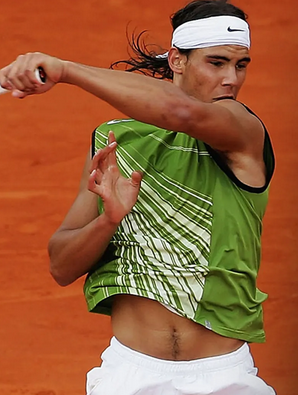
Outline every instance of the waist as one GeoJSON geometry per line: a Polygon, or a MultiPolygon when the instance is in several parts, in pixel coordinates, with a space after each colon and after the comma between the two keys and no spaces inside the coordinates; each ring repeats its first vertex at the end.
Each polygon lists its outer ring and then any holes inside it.
{"type": "Polygon", "coordinates": [[[194,374],[197,375],[204,375],[206,378],[206,373],[218,372],[220,370],[232,368],[241,364],[244,365],[253,367],[253,361],[248,344],[244,343],[240,348],[233,352],[215,357],[205,358],[188,361],[168,361],[152,357],[131,349],[120,343],[116,337],[112,337],[110,345],[102,354],[103,360],[109,359],[109,363],[115,361],[116,364],[120,364],[119,357],[127,363],[133,364],[149,370],[164,374],[174,374],[175,376],[179,376],[183,379],[187,376],[194,374]]]}
{"type": "Polygon", "coordinates": [[[150,356],[166,360],[179,361],[186,361],[222,355],[230,353],[240,348],[245,342],[240,340],[222,336],[186,318],[180,316],[170,311],[159,303],[149,299],[141,297],[129,295],[118,295],[114,297],[112,311],[112,322],[113,332],[118,341],[131,349],[150,356]]]}

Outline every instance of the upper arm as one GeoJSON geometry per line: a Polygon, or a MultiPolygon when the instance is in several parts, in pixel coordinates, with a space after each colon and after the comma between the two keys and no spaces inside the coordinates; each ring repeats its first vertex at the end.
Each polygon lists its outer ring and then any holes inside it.
{"type": "Polygon", "coordinates": [[[182,131],[206,143],[216,150],[227,152],[249,152],[257,149],[261,153],[264,137],[264,129],[259,119],[247,111],[245,107],[240,103],[234,100],[227,99],[211,103],[204,103],[200,102],[195,99],[190,98],[189,102],[182,111],[181,117],[183,121],[181,123],[182,131]]]}
{"type": "Polygon", "coordinates": [[[89,172],[90,170],[92,153],[91,148],[87,155],[84,166],[80,182],[78,193],[73,203],[65,217],[61,225],[58,230],[73,229],[77,229],[83,227],[89,223],[98,216],[98,196],[88,190],[87,185],[90,174],[89,172]]]}

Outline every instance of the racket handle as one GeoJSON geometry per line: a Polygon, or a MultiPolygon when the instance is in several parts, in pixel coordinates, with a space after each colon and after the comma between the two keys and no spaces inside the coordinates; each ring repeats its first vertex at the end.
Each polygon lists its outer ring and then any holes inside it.
{"type": "Polygon", "coordinates": [[[38,80],[43,83],[47,82],[46,81],[46,74],[43,68],[42,67],[38,67],[35,71],[35,75],[38,80]]]}
{"type": "MultiPolygon", "coordinates": [[[[46,74],[43,69],[42,67],[38,67],[35,71],[35,77],[40,81],[38,82],[45,83],[46,81],[46,74]]],[[[3,94],[10,92],[11,91],[4,88],[0,85],[0,95],[3,94]]]]}

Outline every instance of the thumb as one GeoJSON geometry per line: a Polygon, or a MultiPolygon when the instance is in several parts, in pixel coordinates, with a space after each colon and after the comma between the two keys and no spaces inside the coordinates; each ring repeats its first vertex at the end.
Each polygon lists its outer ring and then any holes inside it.
{"type": "Polygon", "coordinates": [[[131,184],[136,187],[139,186],[140,186],[141,181],[143,177],[143,173],[140,171],[134,171],[131,176],[131,184]]]}
{"type": "Polygon", "coordinates": [[[12,96],[16,98],[24,98],[29,95],[25,92],[15,89],[12,92],[12,96]]]}

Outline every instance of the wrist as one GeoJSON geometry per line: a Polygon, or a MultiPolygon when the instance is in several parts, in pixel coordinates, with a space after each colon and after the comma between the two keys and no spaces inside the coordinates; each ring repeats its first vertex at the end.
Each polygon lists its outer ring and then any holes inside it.
{"type": "Polygon", "coordinates": [[[122,220],[123,219],[119,220],[114,218],[112,218],[104,212],[98,217],[98,221],[101,227],[103,227],[103,226],[108,230],[116,231],[122,220]]]}
{"type": "Polygon", "coordinates": [[[66,60],[61,60],[62,64],[62,71],[61,75],[60,80],[59,82],[64,83],[72,84],[70,83],[72,83],[70,79],[70,71],[73,62],[66,60]]]}

